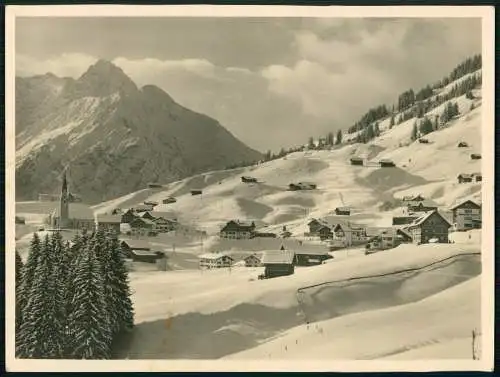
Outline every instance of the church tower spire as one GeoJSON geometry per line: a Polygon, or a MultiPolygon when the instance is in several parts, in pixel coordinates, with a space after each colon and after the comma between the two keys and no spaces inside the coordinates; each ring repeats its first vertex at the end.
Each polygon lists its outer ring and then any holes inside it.
{"type": "Polygon", "coordinates": [[[67,181],[66,168],[63,173],[62,187],[61,191],[60,204],[60,222],[59,224],[61,228],[64,228],[68,226],[69,216],[69,196],[68,185],[67,181]]]}

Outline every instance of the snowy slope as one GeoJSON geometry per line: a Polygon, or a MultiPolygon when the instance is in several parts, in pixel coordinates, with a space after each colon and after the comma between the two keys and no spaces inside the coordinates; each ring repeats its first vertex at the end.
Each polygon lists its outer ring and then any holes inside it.
{"type": "Polygon", "coordinates": [[[353,144],[329,151],[313,151],[292,153],[284,158],[241,169],[213,172],[196,176],[166,185],[164,189],[139,191],[96,206],[96,211],[105,212],[117,207],[126,208],[147,200],[159,201],[171,195],[177,198],[177,203],[157,206],[158,211],[170,210],[176,212],[181,222],[193,224],[213,235],[228,219],[242,219],[255,220],[276,230],[285,225],[296,235],[305,232],[304,225],[308,218],[327,215],[337,207],[345,205],[354,208],[350,221],[372,226],[390,226],[392,213],[379,211],[379,206],[386,201],[392,201],[405,195],[420,193],[445,208],[464,198],[481,198],[481,183],[457,184],[457,174],[480,172],[482,160],[470,160],[470,154],[480,152],[481,142],[481,105],[478,99],[474,109],[470,112],[469,100],[462,96],[459,100],[461,115],[447,126],[426,136],[430,144],[410,143],[411,130],[414,120],[410,120],[385,131],[369,144],[353,144]],[[364,157],[374,161],[384,158],[392,159],[398,167],[387,169],[351,166],[348,159],[354,155],[364,157]],[[287,191],[288,184],[302,181],[316,182],[318,190],[298,192],[287,191]],[[243,175],[253,176],[260,181],[256,184],[243,184],[239,178],[243,175]],[[202,196],[190,196],[189,189],[203,189],[202,196]],[[465,139],[470,148],[458,148],[457,144],[465,139]]]}
{"type": "Polygon", "coordinates": [[[293,328],[275,339],[253,349],[229,356],[235,359],[292,359],[296,358],[307,359],[336,359],[365,360],[391,357],[401,359],[434,359],[432,358],[472,359],[471,348],[471,331],[480,327],[480,278],[474,278],[465,282],[417,302],[385,309],[363,312],[293,328]],[[464,341],[468,346],[464,351],[464,341]]]}

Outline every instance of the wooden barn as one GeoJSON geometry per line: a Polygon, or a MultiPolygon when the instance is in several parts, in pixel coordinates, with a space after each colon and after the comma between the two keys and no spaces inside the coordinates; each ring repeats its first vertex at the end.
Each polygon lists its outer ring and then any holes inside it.
{"type": "Polygon", "coordinates": [[[385,168],[388,167],[394,167],[396,166],[394,162],[392,160],[384,159],[383,159],[379,161],[380,168],[381,167],[385,168]]]}
{"type": "Polygon", "coordinates": [[[190,191],[191,195],[194,196],[202,195],[202,190],[194,189],[190,191]]]}
{"type": "Polygon", "coordinates": [[[177,200],[173,197],[169,197],[162,200],[163,205],[164,204],[171,204],[176,202],[177,200]]]}
{"type": "Polygon", "coordinates": [[[156,230],[156,226],[155,222],[151,220],[146,218],[142,218],[138,217],[133,220],[129,223],[131,228],[136,231],[145,232],[152,232],[156,230]]]}
{"type": "Polygon", "coordinates": [[[404,243],[411,243],[412,239],[411,235],[406,231],[400,228],[392,228],[390,229],[381,230],[375,237],[373,237],[370,241],[367,248],[372,250],[376,249],[379,250],[383,250],[393,248],[398,246],[404,243]]]}
{"type": "Polygon", "coordinates": [[[432,211],[437,210],[437,207],[428,204],[424,204],[424,202],[420,202],[417,204],[412,204],[407,206],[407,212],[409,216],[410,216],[415,213],[419,213],[432,211]]]}
{"type": "Polygon", "coordinates": [[[481,182],[482,180],[482,174],[480,173],[472,173],[473,180],[476,182],[481,182]]]}
{"type": "Polygon", "coordinates": [[[350,160],[350,164],[353,165],[363,166],[364,165],[364,161],[363,158],[359,157],[352,157],[350,160]]]}
{"type": "Polygon", "coordinates": [[[121,245],[122,251],[125,257],[140,262],[152,263],[156,263],[156,260],[165,257],[164,253],[157,251],[153,251],[150,245],[147,241],[141,240],[122,240],[121,245]]]}
{"type": "Polygon", "coordinates": [[[313,183],[307,182],[300,182],[298,183],[290,183],[289,186],[289,190],[291,191],[310,190],[315,190],[317,187],[317,185],[313,183]]]}
{"type": "Polygon", "coordinates": [[[295,254],[293,251],[281,250],[274,250],[270,251],[264,251],[262,259],[262,265],[266,268],[262,277],[266,279],[290,275],[294,273],[294,264],[295,254]]]}
{"type": "Polygon", "coordinates": [[[468,147],[468,144],[467,143],[462,141],[463,142],[459,142],[458,145],[459,148],[464,148],[468,147]]]}
{"type": "Polygon", "coordinates": [[[232,257],[227,254],[223,253],[207,253],[199,256],[199,267],[202,269],[225,268],[231,267],[234,261],[232,257]]]}
{"type": "Polygon", "coordinates": [[[429,144],[429,140],[424,138],[420,138],[419,140],[418,138],[419,143],[425,144],[429,144]]]}
{"type": "Polygon", "coordinates": [[[432,211],[418,218],[412,223],[403,229],[412,237],[413,243],[420,244],[428,243],[432,239],[437,239],[439,243],[448,243],[448,232],[451,226],[451,224],[437,211],[432,211]]]}
{"type": "Polygon", "coordinates": [[[160,203],[153,201],[144,201],[143,204],[145,205],[154,207],[158,205],[160,203]]]}
{"type": "Polygon", "coordinates": [[[471,154],[470,157],[473,160],[478,160],[482,158],[481,154],[473,153],[475,154],[471,154]]]}
{"type": "Polygon", "coordinates": [[[322,264],[326,260],[334,258],[326,251],[314,250],[296,250],[295,255],[294,264],[297,266],[312,266],[322,264]]]}
{"type": "Polygon", "coordinates": [[[462,173],[463,174],[459,174],[457,178],[459,184],[465,183],[469,183],[473,182],[473,176],[472,174],[468,174],[462,173]]]}
{"type": "Polygon", "coordinates": [[[242,176],[241,179],[242,182],[245,183],[257,183],[257,179],[253,177],[246,176],[242,176]]]}
{"type": "Polygon", "coordinates": [[[337,215],[350,216],[351,212],[351,209],[348,207],[339,207],[335,208],[335,214],[337,215]]]}
{"type": "Polygon", "coordinates": [[[133,210],[137,213],[152,211],[154,208],[154,206],[149,204],[143,204],[135,206],[134,206],[133,210]]]}
{"type": "Polygon", "coordinates": [[[163,186],[161,184],[157,183],[148,183],[148,188],[156,189],[158,188],[162,188],[163,186]]]}

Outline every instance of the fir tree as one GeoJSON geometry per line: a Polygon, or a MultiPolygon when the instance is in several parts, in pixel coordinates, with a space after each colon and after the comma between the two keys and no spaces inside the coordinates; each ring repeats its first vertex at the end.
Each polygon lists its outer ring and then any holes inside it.
{"type": "Polygon", "coordinates": [[[16,345],[18,341],[21,321],[21,306],[23,302],[22,297],[21,285],[23,278],[23,263],[21,258],[17,250],[15,252],[15,314],[15,329],[16,345]]]}
{"type": "Polygon", "coordinates": [[[336,144],[338,145],[342,143],[342,132],[340,129],[337,131],[336,140],[336,144]]]}
{"type": "Polygon", "coordinates": [[[31,286],[29,290],[23,292],[27,297],[27,302],[24,310],[23,321],[20,328],[20,342],[19,349],[20,357],[25,358],[61,358],[63,351],[61,340],[62,336],[58,322],[55,318],[54,307],[63,303],[57,302],[54,296],[53,265],[51,245],[51,240],[46,235],[38,260],[31,286]]]}
{"type": "Polygon", "coordinates": [[[392,115],[391,115],[389,127],[391,129],[395,124],[395,118],[394,114],[392,115]]]}
{"type": "Polygon", "coordinates": [[[35,272],[38,265],[38,261],[42,253],[42,245],[39,237],[37,233],[34,233],[30,246],[28,257],[26,263],[23,268],[22,274],[23,278],[20,288],[18,306],[19,304],[19,332],[16,336],[16,354],[21,358],[29,356],[27,354],[29,345],[29,341],[27,337],[27,333],[22,331],[22,324],[26,322],[26,318],[25,317],[27,313],[26,308],[35,276],[35,272]]]}
{"type": "Polygon", "coordinates": [[[460,114],[458,104],[456,101],[453,106],[453,112],[454,116],[458,116],[460,114]]]}
{"type": "Polygon", "coordinates": [[[309,137],[308,142],[308,147],[309,149],[313,149],[315,147],[314,142],[314,141],[313,137],[309,137]]]}
{"type": "Polygon", "coordinates": [[[417,123],[415,122],[412,129],[411,140],[414,141],[417,139],[418,135],[417,123]]]}
{"type": "Polygon", "coordinates": [[[329,132],[327,135],[327,145],[329,146],[333,146],[334,144],[334,136],[333,132],[329,132]]]}
{"type": "Polygon", "coordinates": [[[426,117],[425,117],[423,121],[420,124],[419,130],[422,135],[425,135],[433,131],[433,126],[431,121],[426,117]]]}
{"type": "Polygon", "coordinates": [[[128,279],[128,273],[125,264],[123,253],[116,235],[111,235],[107,241],[107,247],[109,251],[113,279],[112,284],[114,294],[112,307],[115,313],[116,323],[115,321],[114,333],[116,334],[130,331],[134,324],[134,313],[128,279]]]}
{"type": "Polygon", "coordinates": [[[68,315],[68,335],[71,342],[71,357],[79,359],[104,359],[109,358],[112,338],[105,297],[104,277],[102,275],[102,267],[96,255],[95,248],[95,240],[90,239],[85,244],[77,258],[77,264],[74,273],[73,291],[71,293],[71,311],[68,315]]]}

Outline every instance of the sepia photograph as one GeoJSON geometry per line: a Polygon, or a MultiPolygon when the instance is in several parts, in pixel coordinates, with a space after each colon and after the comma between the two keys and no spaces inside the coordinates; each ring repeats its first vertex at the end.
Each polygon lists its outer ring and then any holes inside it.
{"type": "Polygon", "coordinates": [[[494,8],[483,7],[91,6],[7,6],[6,23],[6,351],[7,371],[358,371],[493,370],[494,287],[493,201],[494,163],[494,8]]]}

